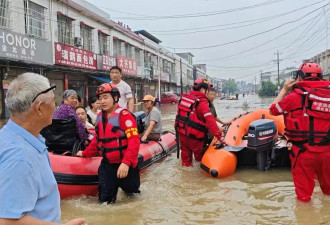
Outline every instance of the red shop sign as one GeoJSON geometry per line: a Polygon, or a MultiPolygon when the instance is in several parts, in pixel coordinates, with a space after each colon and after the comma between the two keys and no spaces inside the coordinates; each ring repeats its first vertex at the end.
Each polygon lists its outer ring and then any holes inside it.
{"type": "Polygon", "coordinates": [[[124,74],[131,75],[137,75],[137,63],[135,59],[127,58],[123,56],[117,56],[117,66],[118,66],[122,69],[122,73],[124,74]]]}
{"type": "Polygon", "coordinates": [[[102,57],[102,70],[104,70],[109,71],[111,67],[116,66],[116,57],[107,55],[105,54],[103,54],[102,57]]]}
{"type": "Polygon", "coordinates": [[[68,45],[56,42],[54,43],[55,47],[55,64],[68,66],[86,69],[93,70],[97,70],[97,65],[96,54],[90,51],[89,51],[68,45]]]}

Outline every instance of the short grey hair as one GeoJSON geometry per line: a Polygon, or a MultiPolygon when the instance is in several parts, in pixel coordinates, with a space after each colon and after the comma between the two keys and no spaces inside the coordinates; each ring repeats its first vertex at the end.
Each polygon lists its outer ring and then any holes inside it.
{"type": "MultiPolygon", "coordinates": [[[[30,111],[33,104],[34,104],[33,99],[41,92],[45,90],[50,87],[50,83],[47,78],[39,74],[33,73],[23,73],[13,80],[8,87],[8,91],[6,95],[6,105],[11,115],[12,114],[20,114],[25,113],[30,111]]],[[[50,93],[46,93],[40,96],[35,100],[46,99],[47,97],[47,101],[50,97],[50,93]]]]}
{"type": "Polygon", "coordinates": [[[71,95],[76,95],[77,97],[77,95],[76,91],[72,90],[73,89],[69,89],[64,91],[62,96],[64,101],[64,99],[68,99],[71,95]]]}

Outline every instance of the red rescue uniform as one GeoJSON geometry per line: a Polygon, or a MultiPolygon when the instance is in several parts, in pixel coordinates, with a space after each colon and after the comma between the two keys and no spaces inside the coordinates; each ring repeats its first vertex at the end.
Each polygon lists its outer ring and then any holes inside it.
{"type": "MultiPolygon", "coordinates": [[[[293,141],[292,154],[290,154],[291,164],[291,170],[295,187],[295,191],[298,199],[304,201],[310,201],[315,185],[314,176],[316,174],[320,184],[321,189],[324,194],[330,195],[330,145],[325,145],[321,146],[315,145],[310,145],[307,143],[300,144],[300,146],[295,144],[295,141],[299,141],[308,139],[308,133],[306,123],[308,123],[308,115],[305,114],[302,107],[304,104],[304,98],[302,98],[302,90],[297,91],[293,91],[281,100],[280,102],[272,104],[269,109],[273,115],[279,115],[283,114],[286,126],[289,131],[287,132],[289,140],[293,141]],[[305,135],[298,137],[294,137],[295,130],[300,131],[306,130],[307,138],[301,138],[305,135]],[[303,147],[305,151],[300,151],[301,147],[303,147]]],[[[309,88],[304,87],[305,91],[309,91],[309,88]]],[[[314,82],[317,86],[318,81],[314,82]]]]}
{"type": "MultiPolygon", "coordinates": [[[[204,140],[199,138],[198,139],[192,138],[181,133],[180,132],[179,138],[181,149],[181,157],[183,166],[192,166],[192,153],[196,161],[201,161],[203,154],[204,140]]],[[[195,110],[197,117],[201,123],[205,123],[206,126],[209,130],[212,135],[216,137],[220,140],[222,134],[218,127],[214,117],[210,111],[208,102],[207,98],[205,94],[198,91],[190,91],[190,95],[196,96],[200,100],[195,110]]]]}
{"type": "Polygon", "coordinates": [[[101,112],[99,114],[96,121],[96,134],[95,136],[89,145],[81,154],[85,157],[102,156],[103,158],[100,166],[98,170],[99,176],[99,202],[115,203],[119,186],[127,194],[139,193],[140,182],[139,169],[137,168],[139,147],[140,147],[140,141],[134,116],[127,110],[117,106],[116,109],[109,118],[105,118],[105,113],[101,112]],[[130,167],[126,178],[117,178],[117,171],[121,163],[125,164],[130,167]]]}

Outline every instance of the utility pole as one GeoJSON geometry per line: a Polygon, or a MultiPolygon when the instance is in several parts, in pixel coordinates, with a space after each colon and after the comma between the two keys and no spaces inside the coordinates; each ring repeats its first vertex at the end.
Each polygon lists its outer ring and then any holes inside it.
{"type": "Polygon", "coordinates": [[[280,88],[279,73],[279,63],[281,60],[280,61],[279,56],[280,54],[278,50],[277,51],[275,54],[277,55],[277,59],[275,60],[277,63],[278,78],[277,80],[278,88],[279,89],[280,88]]]}
{"type": "Polygon", "coordinates": [[[262,75],[262,71],[261,69],[260,76],[260,81],[262,87],[262,80],[263,82],[262,75]]]}
{"type": "Polygon", "coordinates": [[[182,73],[182,60],[180,57],[180,78],[181,92],[181,97],[183,93],[183,88],[182,73]]]}
{"type": "Polygon", "coordinates": [[[256,95],[256,75],[255,78],[255,85],[254,92],[256,95]]]}

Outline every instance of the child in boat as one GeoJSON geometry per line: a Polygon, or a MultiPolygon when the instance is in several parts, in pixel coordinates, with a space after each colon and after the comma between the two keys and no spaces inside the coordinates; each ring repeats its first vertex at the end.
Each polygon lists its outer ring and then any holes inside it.
{"type": "Polygon", "coordinates": [[[138,159],[138,153],[140,145],[140,141],[135,119],[133,115],[126,109],[119,107],[118,102],[120,97],[120,93],[117,87],[114,84],[106,83],[99,86],[96,92],[100,102],[102,111],[98,115],[96,122],[96,135],[88,147],[83,151],[79,151],[76,155],[86,157],[91,157],[99,155],[103,157],[101,164],[98,170],[99,176],[99,203],[115,203],[117,198],[117,194],[119,187],[129,196],[139,192],[140,182],[139,168],[137,167],[138,159]]]}

